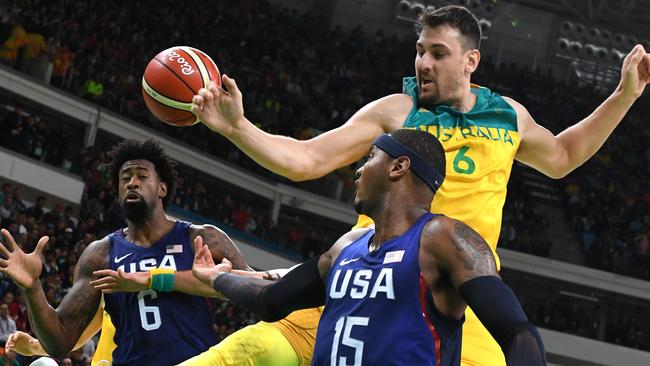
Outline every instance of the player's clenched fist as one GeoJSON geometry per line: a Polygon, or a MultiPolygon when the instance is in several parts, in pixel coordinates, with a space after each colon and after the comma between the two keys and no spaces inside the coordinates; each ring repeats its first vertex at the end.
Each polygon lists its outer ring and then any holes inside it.
{"type": "Polygon", "coordinates": [[[650,81],[650,54],[648,54],[642,45],[636,45],[625,58],[621,70],[621,79],[617,89],[623,94],[635,99],[639,97],[643,92],[645,87],[650,81]]]}

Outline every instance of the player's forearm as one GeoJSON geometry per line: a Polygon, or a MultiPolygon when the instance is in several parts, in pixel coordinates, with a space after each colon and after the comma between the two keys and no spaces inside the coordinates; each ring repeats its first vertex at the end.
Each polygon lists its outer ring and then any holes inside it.
{"type": "Polygon", "coordinates": [[[314,258],[300,265],[282,278],[275,282],[229,274],[223,274],[217,277],[213,284],[214,288],[228,298],[234,303],[257,313],[266,321],[276,321],[283,318],[291,312],[300,309],[321,306],[325,301],[325,289],[318,268],[318,258],[314,258]]]}
{"type": "Polygon", "coordinates": [[[263,131],[244,118],[244,120],[226,136],[235,145],[252,159],[265,168],[279,175],[286,177],[291,180],[298,181],[317,177],[324,174],[314,170],[317,168],[311,162],[311,158],[308,153],[305,142],[300,141],[290,137],[270,134],[263,131]]]}
{"type": "Polygon", "coordinates": [[[175,274],[173,291],[180,292],[192,295],[205,297],[218,298],[224,299],[224,296],[213,288],[205,284],[199,280],[193,275],[191,270],[189,271],[179,271],[175,274]]]}
{"type": "Polygon", "coordinates": [[[68,344],[67,337],[57,312],[48,304],[39,281],[37,281],[33,289],[24,289],[25,300],[28,310],[30,324],[37,338],[40,340],[43,351],[50,355],[55,356],[65,355],[66,353],[70,352],[72,344],[68,344]]]}
{"type": "Polygon", "coordinates": [[[492,276],[476,277],[464,283],[459,289],[462,297],[475,313],[481,322],[499,344],[503,350],[508,366],[540,366],[546,364],[544,346],[541,338],[537,330],[528,320],[522,308],[514,294],[499,278],[492,276]]]}
{"type": "Polygon", "coordinates": [[[625,95],[616,90],[593,112],[583,120],[561,132],[557,137],[566,150],[567,162],[563,164],[564,170],[561,174],[562,176],[567,174],[580,166],[590,158],[601,148],[604,143],[624,117],[636,99],[625,95]]]}

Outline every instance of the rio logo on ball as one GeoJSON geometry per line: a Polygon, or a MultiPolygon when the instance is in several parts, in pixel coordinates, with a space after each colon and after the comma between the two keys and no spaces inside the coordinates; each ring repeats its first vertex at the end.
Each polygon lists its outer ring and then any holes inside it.
{"type": "Polygon", "coordinates": [[[168,59],[173,62],[175,58],[177,60],[175,61],[181,65],[181,72],[185,75],[191,75],[195,72],[190,64],[182,57],[177,53],[174,51],[170,51],[168,59]]]}

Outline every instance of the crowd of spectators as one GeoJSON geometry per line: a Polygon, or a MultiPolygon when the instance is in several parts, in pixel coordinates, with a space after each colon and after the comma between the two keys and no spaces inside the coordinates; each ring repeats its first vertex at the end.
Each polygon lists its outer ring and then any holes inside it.
{"type": "MultiPolygon", "coordinates": [[[[24,4],[16,2],[0,5],[0,40],[4,46],[0,61],[21,71],[37,75],[42,60],[49,60],[55,66],[51,83],[129,117],[138,122],[254,172],[286,182],[283,178],[269,174],[226,141],[201,126],[179,129],[161,124],[145,109],[138,82],[148,61],[159,51],[175,44],[190,44],[209,53],[222,70],[235,77],[244,94],[247,116],[264,130],[305,139],[336,126],[364,104],[376,98],[401,89],[401,77],[412,74],[413,40],[402,40],[379,32],[371,36],[360,30],[329,29],[310,16],[262,1],[216,2],[208,7],[190,1],[181,3],[166,1],[153,8],[141,1],[119,7],[104,2],[38,1],[24,4]]],[[[559,182],[565,189],[565,212],[569,217],[581,250],[590,266],[650,280],[650,193],[646,178],[650,172],[649,130],[643,126],[650,104],[639,102],[597,155],[584,166],[559,182]]],[[[123,224],[112,181],[107,175],[105,149],[81,149],[78,159],[65,159],[66,137],[61,129],[51,128],[45,119],[19,109],[0,118],[0,145],[81,175],[87,185],[77,223],[72,218],[72,211],[56,204],[52,211],[56,219],[37,219],[16,209],[22,193],[11,186],[0,193],[0,216],[28,249],[42,233],[52,233],[45,281],[48,287],[48,298],[55,303],[64,293],[80,248],[123,224]],[[60,283],[53,277],[47,272],[59,273],[60,283]]],[[[270,219],[269,204],[186,168],[174,194],[174,206],[203,215],[252,236],[288,247],[308,257],[326,247],[336,234],[321,227],[299,227],[270,219]]],[[[561,82],[550,70],[530,70],[513,64],[497,65],[487,55],[475,75],[475,81],[514,98],[526,106],[539,123],[556,133],[590,113],[605,96],[602,89],[561,82]]],[[[509,186],[500,246],[548,257],[551,244],[545,228],[545,218],[536,211],[534,202],[515,166],[509,186]]],[[[571,332],[588,334],[589,324],[577,327],[571,332]]],[[[6,281],[0,284],[0,295],[12,289],[6,281]]],[[[224,334],[244,323],[222,329],[224,334]]],[[[561,329],[565,322],[549,323],[561,329]]]]}

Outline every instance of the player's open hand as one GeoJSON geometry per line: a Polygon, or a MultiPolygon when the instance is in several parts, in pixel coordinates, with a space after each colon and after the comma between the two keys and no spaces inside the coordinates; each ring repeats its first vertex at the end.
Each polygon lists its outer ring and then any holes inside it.
{"type": "Polygon", "coordinates": [[[0,231],[5,240],[5,244],[0,244],[0,271],[6,274],[20,287],[24,289],[32,289],[41,274],[42,268],[42,253],[49,239],[47,236],[43,236],[38,242],[35,249],[32,253],[26,254],[16,243],[10,233],[5,228],[0,231]]]}
{"type": "Polygon", "coordinates": [[[121,268],[116,271],[109,269],[94,271],[93,274],[97,279],[90,281],[90,284],[96,289],[102,291],[102,293],[108,294],[116,292],[138,292],[148,288],[150,276],[149,272],[140,272],[126,273],[121,268]]]}
{"type": "Polygon", "coordinates": [[[229,136],[238,126],[240,122],[244,117],[242,94],[238,88],[235,81],[224,74],[222,77],[222,83],[227,90],[225,90],[217,85],[214,81],[210,81],[207,88],[201,88],[193,98],[191,110],[194,114],[198,116],[205,125],[214,131],[226,136],[229,136]]]}
{"type": "Polygon", "coordinates": [[[5,352],[13,351],[24,356],[29,356],[40,355],[39,350],[42,349],[38,340],[27,333],[21,331],[17,331],[17,332],[10,334],[7,340],[5,347],[5,352]]]}
{"type": "Polygon", "coordinates": [[[623,95],[636,99],[642,94],[646,86],[650,81],[650,54],[647,53],[642,45],[636,45],[625,58],[623,64],[621,71],[621,79],[618,88],[623,95]]]}
{"type": "Polygon", "coordinates": [[[228,260],[225,257],[220,264],[216,265],[215,264],[208,246],[203,244],[202,237],[198,235],[194,240],[194,244],[195,256],[192,269],[193,275],[203,283],[211,287],[217,276],[221,274],[232,270],[232,263],[228,260]]]}

